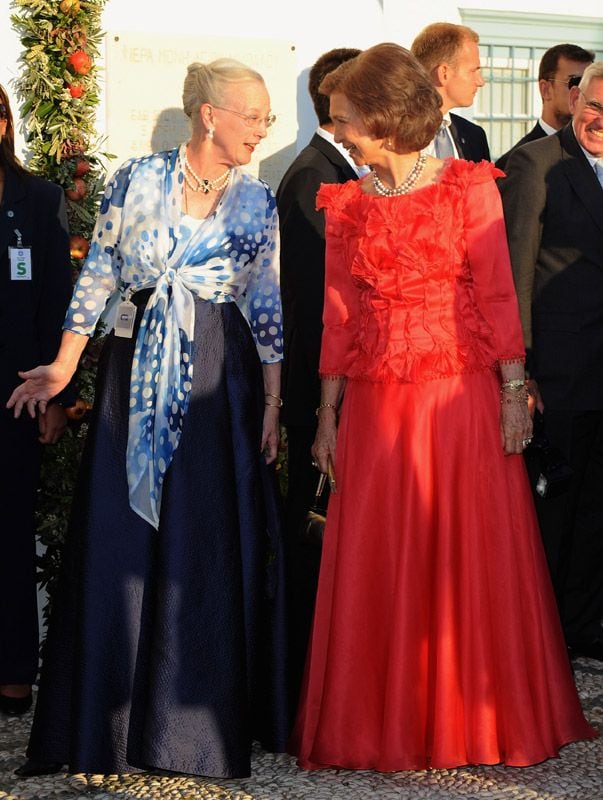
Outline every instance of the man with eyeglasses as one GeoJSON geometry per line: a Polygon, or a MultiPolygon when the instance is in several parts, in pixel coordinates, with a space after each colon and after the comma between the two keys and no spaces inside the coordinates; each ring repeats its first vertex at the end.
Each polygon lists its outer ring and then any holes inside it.
{"type": "Polygon", "coordinates": [[[603,60],[586,67],[579,85],[569,89],[569,109],[573,119],[557,133],[522,146],[509,155],[506,177],[499,181],[503,201],[509,246],[525,339],[528,385],[543,416],[545,433],[551,445],[562,452],[574,472],[566,491],[554,497],[540,497],[536,491],[536,506],[569,651],[603,660],[603,169],[603,60]]]}
{"type": "Polygon", "coordinates": [[[542,101],[542,113],[540,118],[529,132],[495,162],[497,167],[504,170],[507,159],[512,151],[526,143],[555,133],[570,121],[571,117],[569,109],[569,90],[572,85],[577,85],[585,69],[595,58],[594,53],[577,45],[565,43],[553,46],[544,53],[539,64],[538,83],[542,101]]]}

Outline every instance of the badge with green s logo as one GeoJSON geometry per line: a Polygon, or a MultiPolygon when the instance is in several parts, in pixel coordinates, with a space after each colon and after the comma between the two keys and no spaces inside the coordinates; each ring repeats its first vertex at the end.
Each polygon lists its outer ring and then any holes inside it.
{"type": "Polygon", "coordinates": [[[11,280],[20,281],[28,281],[32,280],[31,251],[29,247],[10,247],[9,250],[11,274],[11,280]]]}

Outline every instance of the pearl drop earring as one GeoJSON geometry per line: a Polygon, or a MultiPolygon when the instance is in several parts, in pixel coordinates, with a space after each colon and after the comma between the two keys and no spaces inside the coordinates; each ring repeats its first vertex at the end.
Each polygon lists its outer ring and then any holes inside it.
{"type": "Polygon", "coordinates": [[[212,128],[208,128],[207,132],[207,136],[209,139],[213,139],[214,137],[214,129],[212,128]]]}

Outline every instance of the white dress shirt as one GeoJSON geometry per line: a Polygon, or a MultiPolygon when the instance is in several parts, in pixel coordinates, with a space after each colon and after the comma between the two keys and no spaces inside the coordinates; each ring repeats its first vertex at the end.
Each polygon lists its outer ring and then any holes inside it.
{"type": "Polygon", "coordinates": [[[346,149],[342,144],[336,142],[332,133],[319,126],[316,131],[316,134],[320,136],[328,142],[341,154],[356,173],[358,177],[362,177],[370,171],[370,166],[358,166],[356,165],[346,149]]]}

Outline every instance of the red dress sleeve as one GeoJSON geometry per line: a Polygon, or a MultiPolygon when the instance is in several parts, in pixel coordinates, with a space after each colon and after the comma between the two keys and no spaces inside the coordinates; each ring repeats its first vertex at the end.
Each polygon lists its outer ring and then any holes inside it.
{"type": "Polygon", "coordinates": [[[465,231],[468,259],[474,284],[475,298],[479,309],[493,331],[495,347],[499,362],[525,361],[525,349],[519,314],[518,303],[513,281],[501,200],[494,178],[504,174],[487,162],[482,162],[473,170],[467,185],[465,209],[465,231]]]}
{"type": "Polygon", "coordinates": [[[347,376],[349,367],[357,356],[357,340],[360,291],[353,281],[350,269],[351,258],[350,247],[355,240],[353,219],[341,211],[340,204],[347,192],[347,184],[342,185],[322,185],[317,196],[317,209],[325,208],[326,218],[325,233],[326,241],[325,264],[325,295],[323,314],[323,329],[319,370],[321,378],[347,376]]]}

